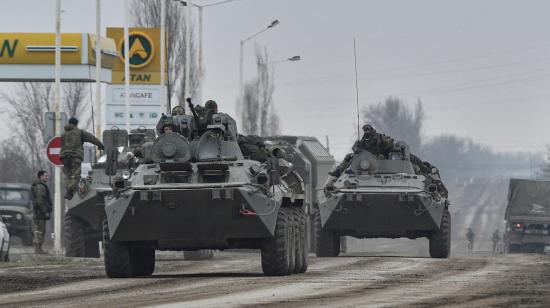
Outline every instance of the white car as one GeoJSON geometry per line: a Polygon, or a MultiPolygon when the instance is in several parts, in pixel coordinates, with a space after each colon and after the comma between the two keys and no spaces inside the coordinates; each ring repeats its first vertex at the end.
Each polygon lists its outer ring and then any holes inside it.
{"type": "Polygon", "coordinates": [[[0,261],[8,262],[9,260],[10,240],[10,236],[8,232],[7,228],[3,222],[3,218],[0,216],[0,261]]]}

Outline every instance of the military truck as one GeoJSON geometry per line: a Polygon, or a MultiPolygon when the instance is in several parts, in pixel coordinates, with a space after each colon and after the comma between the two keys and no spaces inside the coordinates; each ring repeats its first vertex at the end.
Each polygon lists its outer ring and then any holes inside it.
{"type": "Polygon", "coordinates": [[[66,212],[64,220],[64,232],[65,252],[67,257],[91,257],[100,258],[99,243],[102,238],[102,224],[105,217],[105,205],[104,198],[111,193],[111,181],[117,177],[128,177],[127,173],[133,166],[127,166],[127,161],[131,161],[135,166],[139,161],[135,158],[134,150],[147,139],[154,139],[154,130],[148,130],[144,128],[132,130],[130,134],[125,130],[114,127],[103,132],[103,141],[106,150],[113,149],[127,156],[118,164],[119,168],[113,175],[106,175],[105,170],[106,155],[101,156],[97,162],[92,164],[92,170],[79,182],[78,189],[72,200],[66,202],[66,212]]]}
{"type": "Polygon", "coordinates": [[[31,185],[20,183],[0,183],[0,213],[11,236],[17,236],[21,239],[23,244],[27,246],[32,246],[33,242],[32,223],[33,215],[33,211],[31,199],[31,185]]]}
{"type": "Polygon", "coordinates": [[[319,211],[319,192],[322,191],[328,177],[328,173],[333,167],[335,163],[335,159],[323,145],[319,142],[317,138],[310,136],[296,136],[283,135],[279,136],[270,136],[262,138],[266,141],[267,148],[282,148],[286,153],[286,160],[292,163],[294,169],[301,177],[304,181],[305,187],[305,208],[308,215],[307,225],[308,235],[308,245],[311,249],[315,249],[315,213],[319,211]]]}
{"type": "MultiPolygon", "coordinates": [[[[144,159],[127,180],[117,179],[113,184],[113,196],[106,199],[106,218],[103,223],[103,242],[105,269],[108,277],[131,277],[152,275],[155,267],[155,250],[186,250],[244,248],[261,250],[262,271],[267,275],[285,275],[304,272],[307,268],[307,253],[304,249],[306,216],[304,205],[305,187],[300,176],[283,157],[271,157],[264,163],[244,158],[237,143],[237,131],[235,122],[229,115],[222,113],[210,114],[207,124],[194,113],[189,115],[163,116],[162,123],[171,122],[174,133],[165,133],[143,147],[144,159]]],[[[109,151],[105,170],[115,170],[117,151],[109,151]]]]}
{"type": "Polygon", "coordinates": [[[510,253],[526,252],[527,253],[544,253],[546,246],[550,245],[550,180],[510,179],[508,197],[508,203],[505,214],[506,229],[503,238],[505,246],[505,250],[510,253]]]}
{"type": "Polygon", "coordinates": [[[352,158],[349,164],[339,177],[330,179],[325,188],[324,201],[320,203],[320,210],[316,218],[316,254],[320,257],[334,257],[340,254],[340,237],[344,235],[359,238],[395,238],[404,237],[412,239],[427,237],[429,241],[429,252],[431,257],[446,258],[450,255],[450,242],[451,220],[446,190],[441,182],[437,168],[432,168],[428,174],[417,174],[411,162],[411,154],[406,143],[397,141],[387,156],[382,158],[365,150],[358,150],[352,158]]]}

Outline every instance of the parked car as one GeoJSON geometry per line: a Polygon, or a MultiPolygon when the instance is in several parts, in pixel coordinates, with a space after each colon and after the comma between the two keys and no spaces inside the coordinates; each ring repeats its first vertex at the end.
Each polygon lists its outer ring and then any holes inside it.
{"type": "Polygon", "coordinates": [[[0,214],[11,236],[17,236],[21,238],[24,245],[32,246],[33,235],[32,234],[32,225],[33,211],[31,201],[31,187],[29,184],[13,183],[0,183],[0,214]]]}
{"type": "Polygon", "coordinates": [[[9,261],[10,239],[9,233],[6,226],[3,221],[3,220],[0,215],[0,261],[8,262],[9,261]]]}

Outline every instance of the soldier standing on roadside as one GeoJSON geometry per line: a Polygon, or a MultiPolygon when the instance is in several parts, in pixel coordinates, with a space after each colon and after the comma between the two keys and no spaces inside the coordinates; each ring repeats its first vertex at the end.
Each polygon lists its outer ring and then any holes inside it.
{"type": "Polygon", "coordinates": [[[60,156],[64,166],[63,170],[66,178],[66,188],[65,199],[71,200],[80,180],[81,168],[81,164],[84,155],[83,148],[83,144],[86,142],[96,145],[102,151],[104,148],[103,144],[93,135],[77,127],[79,121],[73,117],[68,120],[69,124],[65,126],[65,131],[62,136],[62,144],[60,156]]]}
{"type": "Polygon", "coordinates": [[[49,220],[53,208],[49,189],[46,183],[47,183],[49,177],[47,172],[41,169],[37,174],[37,180],[33,183],[31,187],[33,210],[33,223],[32,227],[33,235],[33,242],[35,254],[47,254],[42,248],[42,245],[44,240],[45,226],[47,220],[49,220]]]}
{"type": "Polygon", "coordinates": [[[492,239],[493,248],[493,252],[497,252],[497,247],[499,243],[501,240],[499,229],[496,229],[493,234],[492,239]]]}
{"type": "Polygon", "coordinates": [[[473,250],[474,244],[475,234],[472,229],[473,228],[468,228],[468,233],[467,231],[466,235],[468,242],[468,248],[469,252],[472,252],[473,250]]]}

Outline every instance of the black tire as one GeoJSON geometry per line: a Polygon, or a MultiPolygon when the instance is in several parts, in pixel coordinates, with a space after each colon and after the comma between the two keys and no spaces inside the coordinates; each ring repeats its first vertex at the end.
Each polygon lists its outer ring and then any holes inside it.
{"type": "Polygon", "coordinates": [[[131,248],[131,260],[132,264],[133,276],[150,276],[154,272],[155,266],[155,250],[153,246],[138,246],[131,248]]]}
{"type": "Polygon", "coordinates": [[[522,245],[520,244],[508,244],[507,251],[509,253],[521,253],[522,251],[522,245]]]}
{"type": "Polygon", "coordinates": [[[303,273],[307,271],[308,265],[308,256],[307,233],[307,224],[306,226],[307,219],[306,215],[302,209],[297,209],[297,217],[299,224],[299,248],[297,251],[296,259],[296,263],[294,273],[303,273]]]}
{"type": "Polygon", "coordinates": [[[85,243],[85,256],[83,257],[90,258],[99,258],[100,256],[99,242],[97,239],[93,238],[88,238],[85,243]]]}
{"type": "Polygon", "coordinates": [[[10,244],[8,241],[8,247],[6,251],[6,253],[4,257],[4,261],[3,259],[4,262],[8,262],[10,261],[9,257],[10,249],[10,244]]]}
{"type": "Polygon", "coordinates": [[[183,253],[185,261],[186,260],[194,261],[197,260],[207,260],[212,259],[214,255],[214,251],[211,249],[200,249],[202,250],[190,251],[184,251],[183,253]]]}
{"type": "Polygon", "coordinates": [[[450,256],[451,242],[451,216],[449,211],[446,208],[443,213],[440,228],[433,234],[429,238],[429,253],[432,258],[447,258],[450,256]]]}
{"type": "Polygon", "coordinates": [[[297,240],[298,242],[297,235],[298,231],[299,233],[298,223],[295,216],[295,208],[288,208],[288,215],[289,227],[288,229],[289,235],[288,234],[289,239],[290,248],[289,268],[289,274],[293,274],[295,272],[296,264],[296,260],[297,240]]]}
{"type": "Polygon", "coordinates": [[[273,238],[266,239],[262,244],[261,251],[262,269],[265,275],[272,276],[280,276],[289,275],[291,252],[290,250],[292,246],[290,243],[289,234],[289,230],[291,230],[291,219],[289,219],[290,213],[288,208],[280,208],[277,215],[277,219],[273,238]]]}
{"type": "Polygon", "coordinates": [[[316,211],[314,216],[315,228],[315,241],[316,247],[315,251],[317,257],[337,257],[340,253],[340,236],[337,232],[322,229],[322,225],[321,221],[320,212],[316,211]]]}
{"type": "Polygon", "coordinates": [[[114,242],[110,240],[109,227],[106,219],[103,223],[103,241],[102,241],[104,253],[104,261],[106,274],[110,278],[125,278],[132,277],[134,272],[132,266],[132,261],[130,255],[130,245],[123,242],[114,242]]]}
{"type": "Polygon", "coordinates": [[[27,230],[29,231],[24,231],[20,236],[23,245],[28,246],[33,246],[33,234],[32,229],[27,230]]]}
{"type": "Polygon", "coordinates": [[[86,237],[87,223],[83,220],[79,218],[69,214],[65,214],[64,225],[64,239],[66,252],[65,253],[66,257],[86,257],[86,237]]]}

